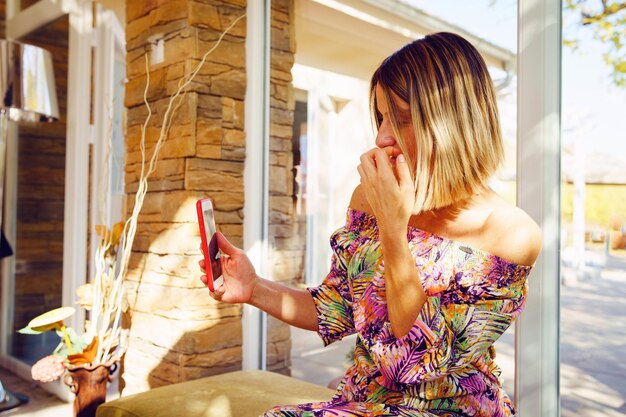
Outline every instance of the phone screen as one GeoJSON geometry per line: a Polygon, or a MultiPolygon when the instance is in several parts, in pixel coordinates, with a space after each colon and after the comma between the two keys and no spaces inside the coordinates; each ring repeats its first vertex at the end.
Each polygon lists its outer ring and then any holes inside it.
{"type": "Polygon", "coordinates": [[[206,239],[211,267],[213,281],[216,281],[222,274],[221,267],[220,256],[216,234],[216,228],[215,226],[213,209],[210,203],[204,203],[202,206],[202,210],[206,235],[206,239]]]}

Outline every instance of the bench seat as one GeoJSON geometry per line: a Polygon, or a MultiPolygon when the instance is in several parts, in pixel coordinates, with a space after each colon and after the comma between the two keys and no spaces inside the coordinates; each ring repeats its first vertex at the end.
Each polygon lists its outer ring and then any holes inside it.
{"type": "Polygon", "coordinates": [[[157,388],[104,403],[97,410],[96,417],[170,417],[174,416],[197,417],[256,417],[273,406],[330,400],[334,394],[332,390],[293,378],[271,372],[261,371],[237,371],[157,388]]]}

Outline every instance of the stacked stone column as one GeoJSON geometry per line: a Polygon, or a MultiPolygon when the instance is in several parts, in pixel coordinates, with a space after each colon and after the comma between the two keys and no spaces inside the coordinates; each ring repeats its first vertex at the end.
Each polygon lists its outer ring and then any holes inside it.
{"type": "MultiPolygon", "coordinates": [[[[195,209],[196,199],[212,196],[215,203],[217,222],[222,232],[237,246],[243,246],[244,162],[246,157],[261,157],[245,154],[244,109],[246,85],[245,17],[233,28],[207,60],[195,80],[188,88],[174,119],[166,142],[161,150],[156,171],[152,175],[139,221],[127,283],[130,300],[130,346],[125,358],[123,376],[127,393],[141,391],[158,386],[240,369],[242,355],[241,306],[214,303],[199,279],[199,237],[195,209]]],[[[140,146],[141,128],[148,113],[143,97],[146,81],[145,54],[149,55],[160,39],[164,42],[164,62],[149,64],[150,84],[147,95],[153,113],[146,132],[147,156],[151,154],[158,136],[170,96],[176,89],[181,78],[193,70],[204,53],[212,47],[224,29],[246,10],[246,0],[130,0],[126,2],[127,79],[125,103],[127,110],[126,130],[125,177],[127,216],[131,213],[138,184],[141,158],[140,146]]],[[[283,34],[281,49],[273,48],[273,53],[284,55],[279,68],[272,67],[272,198],[289,198],[291,178],[290,137],[287,132],[293,120],[293,98],[290,72],[293,61],[293,0],[275,2],[273,14],[280,17],[271,29],[283,34]],[[273,145],[280,140],[280,150],[273,145]]],[[[273,351],[282,350],[283,354],[271,360],[271,369],[287,372],[289,333],[280,328],[269,333],[273,351]]],[[[294,215],[284,202],[284,222],[294,215]]]]}

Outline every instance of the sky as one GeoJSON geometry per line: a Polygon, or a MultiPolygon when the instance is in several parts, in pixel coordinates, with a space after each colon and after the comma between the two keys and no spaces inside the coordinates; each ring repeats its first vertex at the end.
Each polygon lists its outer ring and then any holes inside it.
{"type": "MultiPolygon", "coordinates": [[[[584,139],[586,150],[590,153],[617,156],[626,161],[626,88],[619,88],[612,84],[610,77],[611,72],[602,57],[603,45],[594,39],[586,28],[577,30],[570,15],[565,12],[564,17],[564,36],[577,35],[582,39],[577,50],[564,47],[562,53],[562,102],[563,144],[570,143],[575,135],[581,135],[584,139]]],[[[430,14],[463,28],[493,43],[513,51],[517,50],[517,0],[404,0],[430,14]]]]}

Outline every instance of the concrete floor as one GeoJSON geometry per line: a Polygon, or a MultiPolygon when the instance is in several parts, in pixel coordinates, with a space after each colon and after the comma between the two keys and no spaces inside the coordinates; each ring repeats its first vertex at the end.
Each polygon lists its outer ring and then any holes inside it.
{"type": "MultiPolygon", "coordinates": [[[[563,272],[566,284],[561,287],[561,417],[626,417],[626,363],[623,359],[626,352],[626,262],[614,258],[595,278],[579,281],[572,278],[574,272],[565,268],[563,272]]],[[[292,376],[325,386],[345,371],[346,355],[355,342],[354,335],[324,348],[320,339],[315,333],[293,329],[292,376]]],[[[0,412],[0,416],[67,417],[72,416],[72,404],[63,402],[40,388],[31,381],[25,381],[0,367],[0,377],[8,390],[30,395],[30,402],[13,410],[0,412]]],[[[497,355],[496,360],[503,370],[504,388],[513,397],[514,361],[514,335],[511,328],[496,344],[497,355]]]]}
{"type": "Polygon", "coordinates": [[[16,393],[25,394],[30,398],[29,402],[11,410],[0,412],[1,417],[9,416],[50,417],[71,417],[73,412],[73,405],[63,401],[39,387],[34,381],[26,381],[5,369],[0,368],[0,378],[5,388],[12,392],[16,393]]]}
{"type": "MultiPolygon", "coordinates": [[[[624,359],[626,352],[626,264],[618,269],[604,269],[598,278],[576,282],[570,285],[561,287],[561,297],[562,301],[560,346],[561,364],[561,399],[562,417],[626,417],[626,363],[624,359]]],[[[573,271],[566,271],[573,275],[573,271]]]]}
{"type": "Polygon", "coordinates": [[[344,374],[347,368],[348,356],[349,353],[356,342],[356,335],[349,336],[326,347],[323,347],[323,343],[317,333],[295,328],[292,328],[292,358],[291,375],[296,378],[327,387],[330,382],[344,374]]]}

